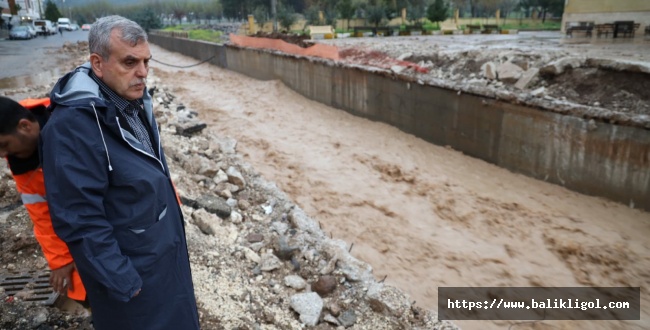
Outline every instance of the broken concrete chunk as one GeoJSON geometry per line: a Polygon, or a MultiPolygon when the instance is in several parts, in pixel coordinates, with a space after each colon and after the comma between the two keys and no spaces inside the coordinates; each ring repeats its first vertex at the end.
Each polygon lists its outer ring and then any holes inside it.
{"type": "Polygon", "coordinates": [[[536,68],[532,68],[523,73],[523,74],[520,79],[516,82],[514,86],[519,89],[522,90],[526,89],[532,80],[538,75],[539,71],[540,70],[536,68]]]}
{"type": "Polygon", "coordinates": [[[281,267],[282,267],[282,263],[274,254],[270,253],[266,253],[262,255],[260,263],[260,269],[263,271],[267,272],[272,271],[281,267]]]}
{"type": "Polygon", "coordinates": [[[510,62],[505,62],[507,63],[500,64],[497,69],[497,75],[499,80],[509,84],[513,84],[517,82],[522,75],[523,71],[520,67],[510,62]]]}
{"type": "Polygon", "coordinates": [[[291,308],[295,310],[300,316],[300,321],[308,326],[314,326],[318,323],[323,306],[323,300],[319,297],[317,293],[313,292],[303,293],[294,295],[290,298],[290,302],[291,308]]]}
{"type": "Polygon", "coordinates": [[[236,168],[232,166],[231,166],[227,169],[226,173],[228,177],[228,181],[231,183],[240,187],[244,187],[246,186],[246,182],[243,176],[240,171],[236,168]]]}
{"type": "Polygon", "coordinates": [[[410,310],[411,306],[410,298],[398,289],[390,286],[387,286],[381,283],[372,283],[368,289],[367,296],[368,296],[371,308],[376,312],[389,316],[401,317],[410,310]]]}
{"type": "Polygon", "coordinates": [[[540,69],[540,73],[544,74],[557,75],[562,74],[568,68],[572,68],[572,69],[581,67],[585,65],[586,61],[586,57],[564,57],[552,62],[545,66],[540,69]]]}
{"type": "Polygon", "coordinates": [[[218,231],[218,227],[221,221],[218,217],[213,214],[208,213],[205,209],[199,209],[192,213],[192,218],[197,226],[204,234],[209,235],[215,235],[218,231]]]}
{"type": "Polygon", "coordinates": [[[211,195],[203,195],[196,200],[198,208],[204,208],[207,212],[213,213],[222,218],[228,218],[231,213],[231,208],[226,202],[226,201],[219,197],[211,195]]]}
{"type": "Polygon", "coordinates": [[[497,79],[496,66],[493,62],[488,62],[484,64],[481,68],[483,76],[489,79],[493,80],[497,79]]]}
{"type": "Polygon", "coordinates": [[[189,121],[185,122],[180,122],[175,124],[176,130],[176,134],[188,137],[199,133],[208,126],[206,124],[199,121],[189,121]]]}
{"type": "Polygon", "coordinates": [[[301,290],[305,288],[307,286],[307,282],[301,277],[297,275],[289,275],[284,278],[284,282],[285,286],[290,287],[297,290],[301,290]]]}
{"type": "Polygon", "coordinates": [[[532,95],[536,97],[540,97],[543,96],[546,90],[546,88],[545,87],[541,87],[532,91],[531,94],[532,95]]]}

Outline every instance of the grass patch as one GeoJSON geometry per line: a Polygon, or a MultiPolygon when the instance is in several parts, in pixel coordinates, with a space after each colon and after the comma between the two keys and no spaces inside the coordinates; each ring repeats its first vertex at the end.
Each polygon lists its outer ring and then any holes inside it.
{"type": "Polygon", "coordinates": [[[221,31],[207,30],[190,30],[189,33],[189,38],[192,40],[199,40],[211,42],[218,43],[222,41],[221,38],[223,33],[221,31]]]}
{"type": "Polygon", "coordinates": [[[180,32],[187,32],[190,40],[199,40],[217,43],[221,43],[223,33],[220,31],[200,29],[196,29],[196,24],[185,24],[183,25],[169,26],[163,29],[163,31],[180,32]]]}

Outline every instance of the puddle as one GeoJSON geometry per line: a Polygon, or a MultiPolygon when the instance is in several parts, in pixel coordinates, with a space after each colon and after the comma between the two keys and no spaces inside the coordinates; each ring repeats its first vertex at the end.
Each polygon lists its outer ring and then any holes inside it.
{"type": "Polygon", "coordinates": [[[57,69],[46,71],[35,74],[26,75],[20,76],[9,77],[0,79],[0,89],[11,89],[34,86],[45,85],[49,84],[61,76],[61,70],[57,69]]]}

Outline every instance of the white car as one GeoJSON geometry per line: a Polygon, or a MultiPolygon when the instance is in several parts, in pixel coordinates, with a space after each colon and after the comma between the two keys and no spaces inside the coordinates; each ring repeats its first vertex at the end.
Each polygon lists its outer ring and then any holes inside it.
{"type": "Polygon", "coordinates": [[[70,23],[69,29],[70,31],[74,31],[79,30],[79,25],[74,23],[72,23],[71,25],[70,23]]]}
{"type": "Polygon", "coordinates": [[[37,32],[35,27],[32,25],[26,25],[33,39],[34,38],[37,36],[37,32]]]}
{"type": "Polygon", "coordinates": [[[12,28],[9,34],[10,40],[22,39],[27,40],[32,39],[32,36],[27,26],[17,26],[12,28]]]}

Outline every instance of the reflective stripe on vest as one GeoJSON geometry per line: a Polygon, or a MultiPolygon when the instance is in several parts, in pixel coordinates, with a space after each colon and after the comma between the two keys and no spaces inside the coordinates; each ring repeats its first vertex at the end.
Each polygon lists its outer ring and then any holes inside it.
{"type": "Polygon", "coordinates": [[[43,196],[36,194],[21,194],[21,198],[24,205],[41,203],[42,202],[46,202],[46,200],[43,196]]]}

